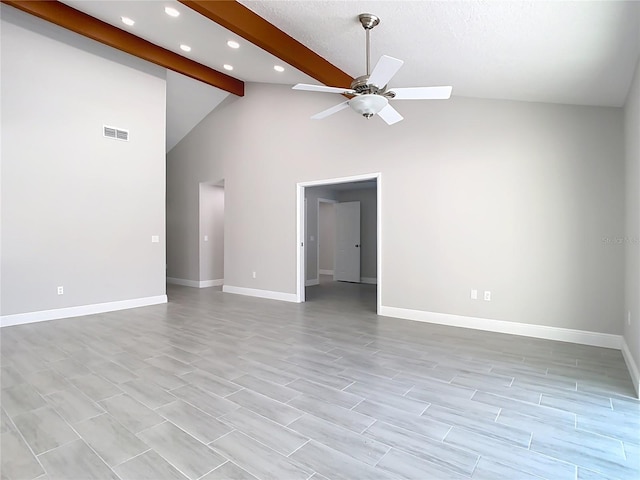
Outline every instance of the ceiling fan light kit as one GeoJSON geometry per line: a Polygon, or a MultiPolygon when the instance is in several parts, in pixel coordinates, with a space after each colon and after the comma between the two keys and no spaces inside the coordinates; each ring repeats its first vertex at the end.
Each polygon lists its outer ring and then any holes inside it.
{"type": "Polygon", "coordinates": [[[366,75],[358,77],[351,83],[350,88],[332,87],[321,85],[297,84],[292,89],[328,93],[338,93],[346,95],[354,95],[351,99],[312,116],[311,119],[321,119],[349,107],[363,117],[370,118],[377,115],[390,125],[402,120],[403,118],[388,102],[392,99],[433,100],[450,98],[452,86],[436,87],[416,87],[387,89],[387,84],[402,66],[404,61],[386,55],[382,56],[371,73],[370,70],[370,31],[380,23],[380,18],[367,12],[357,16],[366,33],[366,75]]]}
{"type": "Polygon", "coordinates": [[[370,94],[365,94],[355,97],[349,101],[349,106],[357,113],[367,118],[370,118],[378,113],[389,104],[386,97],[380,95],[370,94]]]}

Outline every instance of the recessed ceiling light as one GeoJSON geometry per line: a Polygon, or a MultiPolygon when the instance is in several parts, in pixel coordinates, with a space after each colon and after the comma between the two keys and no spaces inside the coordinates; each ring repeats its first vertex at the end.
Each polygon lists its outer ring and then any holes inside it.
{"type": "Polygon", "coordinates": [[[233,70],[234,67],[233,66],[228,64],[224,64],[223,67],[224,69],[229,71],[233,70]]]}
{"type": "Polygon", "coordinates": [[[240,46],[238,42],[231,40],[230,39],[227,43],[227,45],[231,48],[237,49],[240,46]]]}
{"type": "Polygon", "coordinates": [[[275,71],[280,72],[284,72],[285,68],[279,65],[276,65],[273,67],[275,71]]]}
{"type": "Polygon", "coordinates": [[[180,14],[180,12],[174,8],[170,7],[165,7],[165,9],[164,10],[167,15],[174,17],[178,17],[180,14]]]}
{"type": "Polygon", "coordinates": [[[125,16],[121,17],[121,20],[125,25],[132,26],[135,24],[135,21],[128,17],[123,17],[125,16]]]}
{"type": "Polygon", "coordinates": [[[191,51],[191,47],[185,44],[181,44],[179,48],[186,52],[190,52],[191,51]]]}

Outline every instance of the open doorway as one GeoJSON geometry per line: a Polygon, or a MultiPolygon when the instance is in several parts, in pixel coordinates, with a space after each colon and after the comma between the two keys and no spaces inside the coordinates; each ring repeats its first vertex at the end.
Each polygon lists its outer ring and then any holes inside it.
{"type": "Polygon", "coordinates": [[[199,194],[199,283],[199,287],[221,287],[224,283],[224,181],[212,183],[206,182],[200,183],[199,194]]]}
{"type": "MultiPolygon", "coordinates": [[[[382,227],[381,222],[381,196],[380,173],[307,182],[298,184],[298,276],[297,297],[300,302],[306,301],[305,287],[311,288],[310,292],[316,292],[315,285],[326,285],[332,282],[340,282],[342,291],[359,291],[357,285],[366,284],[375,284],[375,310],[379,313],[381,301],[381,254],[380,243],[382,227]],[[354,285],[350,287],[346,283],[354,285]]],[[[370,292],[372,286],[367,286],[370,292]]]]}

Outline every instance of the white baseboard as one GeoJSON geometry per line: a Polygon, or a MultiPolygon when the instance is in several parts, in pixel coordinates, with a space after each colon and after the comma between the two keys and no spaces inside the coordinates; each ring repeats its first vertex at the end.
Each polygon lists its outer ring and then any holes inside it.
{"type": "Polygon", "coordinates": [[[634,386],[637,398],[640,398],[640,370],[633,357],[631,353],[624,337],[623,336],[622,343],[622,353],[634,386]]]}
{"type": "Polygon", "coordinates": [[[298,303],[297,294],[279,292],[233,286],[229,285],[223,285],[223,293],[230,293],[256,297],[277,300],[289,302],[298,303]]]}
{"type": "Polygon", "coordinates": [[[0,316],[0,326],[3,327],[57,319],[68,318],[121,310],[153,305],[167,303],[167,295],[159,295],[161,296],[146,297],[128,300],[103,303],[56,309],[24,313],[0,316]]]}
{"type": "Polygon", "coordinates": [[[167,283],[172,284],[190,287],[199,288],[203,288],[215,286],[222,286],[224,283],[224,279],[218,279],[201,281],[197,281],[177,278],[171,277],[167,277],[166,280],[167,283]]]}
{"type": "Polygon", "coordinates": [[[306,280],[305,285],[306,286],[310,286],[319,285],[319,279],[312,279],[310,280],[306,280]]]}
{"type": "Polygon", "coordinates": [[[361,283],[368,284],[377,284],[377,278],[375,277],[361,277],[361,283]]]}
{"type": "Polygon", "coordinates": [[[334,275],[334,270],[326,270],[320,269],[319,272],[320,275],[334,275]]]}
{"type": "Polygon", "coordinates": [[[199,281],[190,280],[178,278],[168,277],[167,276],[166,281],[167,283],[172,284],[191,287],[198,288],[200,283],[199,281]]]}
{"type": "Polygon", "coordinates": [[[620,350],[622,346],[622,336],[617,335],[547,326],[528,324],[472,317],[415,310],[385,306],[381,306],[379,314],[385,316],[465,328],[539,338],[616,349],[620,350]]]}

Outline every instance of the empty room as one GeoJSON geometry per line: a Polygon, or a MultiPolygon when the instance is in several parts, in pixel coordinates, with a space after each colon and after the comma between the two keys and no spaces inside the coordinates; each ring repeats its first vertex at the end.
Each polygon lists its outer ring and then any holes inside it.
{"type": "Polygon", "coordinates": [[[7,480],[185,480],[461,479],[636,480],[640,475],[640,1],[413,1],[251,0],[0,1],[0,357],[0,475],[7,480]]]}

